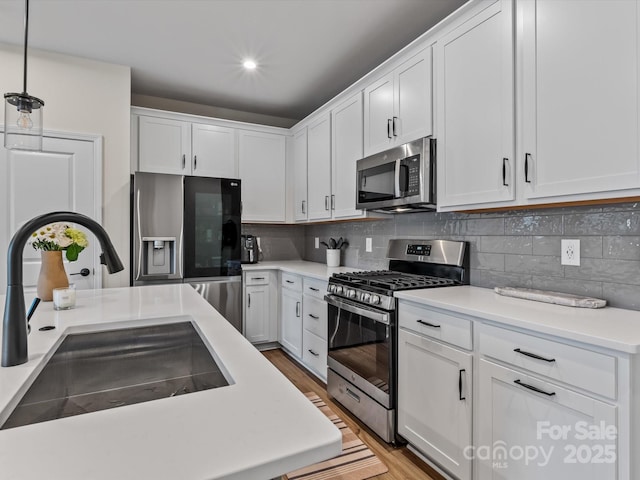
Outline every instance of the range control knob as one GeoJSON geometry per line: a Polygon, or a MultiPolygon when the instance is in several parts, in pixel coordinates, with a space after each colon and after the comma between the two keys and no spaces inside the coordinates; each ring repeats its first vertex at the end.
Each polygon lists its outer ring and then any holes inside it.
{"type": "Polygon", "coordinates": [[[335,289],[335,293],[338,294],[342,294],[343,290],[343,287],[341,286],[336,286],[335,289]]]}
{"type": "Polygon", "coordinates": [[[336,289],[336,286],[331,284],[330,286],[329,284],[327,289],[330,293],[334,293],[336,289]]]}
{"type": "Polygon", "coordinates": [[[364,293],[362,297],[362,301],[366,303],[369,303],[371,299],[371,294],[367,293],[364,293]]]}
{"type": "Polygon", "coordinates": [[[375,305],[380,304],[381,299],[380,298],[378,295],[373,295],[371,298],[370,303],[375,305]]]}
{"type": "Polygon", "coordinates": [[[348,289],[346,292],[347,297],[352,299],[356,297],[356,291],[352,289],[348,289]]]}

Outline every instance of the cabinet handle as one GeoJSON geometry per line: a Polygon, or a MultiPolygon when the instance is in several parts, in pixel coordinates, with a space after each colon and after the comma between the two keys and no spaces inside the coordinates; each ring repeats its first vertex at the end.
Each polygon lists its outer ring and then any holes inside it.
{"type": "Polygon", "coordinates": [[[320,319],[318,318],[320,317],[313,314],[308,314],[308,316],[316,320],[320,319]]]}
{"type": "Polygon", "coordinates": [[[290,284],[294,284],[294,281],[289,280],[285,280],[285,282],[290,284]]]}
{"type": "Polygon", "coordinates": [[[296,317],[300,317],[300,302],[296,302],[296,317]]]}
{"type": "Polygon", "coordinates": [[[251,296],[249,292],[248,297],[248,303],[247,308],[250,308],[251,304],[251,296]]]}
{"type": "Polygon", "coordinates": [[[329,211],[329,196],[325,196],[325,210],[329,211]]]}
{"type": "Polygon", "coordinates": [[[463,373],[467,371],[464,369],[460,369],[459,372],[459,380],[458,384],[459,390],[459,401],[466,400],[466,393],[464,397],[462,393],[463,373]]]}
{"type": "Polygon", "coordinates": [[[315,352],[311,349],[308,349],[309,353],[310,353],[316,357],[320,356],[319,355],[319,354],[315,352]]]}
{"type": "Polygon", "coordinates": [[[438,325],[427,322],[424,321],[419,319],[418,321],[417,319],[417,323],[419,323],[426,326],[434,328],[441,328],[441,325],[438,325]]]}
{"type": "Polygon", "coordinates": [[[348,388],[346,388],[346,393],[359,403],[360,403],[360,398],[358,395],[348,388]]]}
{"type": "Polygon", "coordinates": [[[525,153],[525,162],[524,166],[525,182],[527,183],[531,183],[531,181],[529,178],[529,159],[531,158],[531,154],[529,153],[525,153]]]}
{"type": "Polygon", "coordinates": [[[309,289],[315,292],[319,292],[319,289],[314,287],[309,287],[309,289]]]}
{"type": "Polygon", "coordinates": [[[266,278],[264,277],[252,277],[252,280],[263,280],[266,278]]]}
{"type": "Polygon", "coordinates": [[[398,118],[399,117],[394,116],[392,122],[392,133],[395,138],[397,135],[396,125],[398,118]]]}
{"type": "Polygon", "coordinates": [[[503,158],[502,167],[502,174],[503,186],[508,186],[508,184],[506,181],[506,166],[508,162],[508,158],[503,158]]]}
{"type": "Polygon", "coordinates": [[[307,212],[305,210],[306,206],[306,201],[304,200],[302,200],[301,205],[301,213],[304,214],[307,212]]]}
{"type": "Polygon", "coordinates": [[[554,392],[547,392],[534,386],[524,383],[520,380],[514,380],[514,382],[518,385],[533,391],[537,393],[543,394],[547,396],[554,396],[557,394],[554,392]]]}
{"type": "Polygon", "coordinates": [[[387,121],[387,134],[389,139],[393,138],[392,137],[391,132],[391,125],[392,121],[393,120],[389,119],[387,121]]]}
{"type": "Polygon", "coordinates": [[[186,165],[186,156],[184,153],[182,156],[182,169],[185,169],[186,165]]]}
{"type": "Polygon", "coordinates": [[[331,210],[335,210],[335,195],[332,194],[331,197],[331,210]]]}
{"type": "Polygon", "coordinates": [[[540,356],[536,354],[525,351],[523,351],[519,348],[517,348],[513,350],[515,352],[525,356],[550,363],[554,363],[556,361],[555,358],[547,358],[540,356]]]}
{"type": "Polygon", "coordinates": [[[194,172],[197,168],[197,155],[194,155],[194,162],[193,166],[194,172]]]}

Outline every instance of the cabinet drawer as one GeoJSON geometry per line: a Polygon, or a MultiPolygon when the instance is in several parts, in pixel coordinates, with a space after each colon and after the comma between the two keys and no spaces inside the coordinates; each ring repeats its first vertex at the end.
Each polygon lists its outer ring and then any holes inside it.
{"type": "Polygon", "coordinates": [[[406,302],[400,300],[399,305],[399,326],[417,333],[452,344],[468,350],[472,350],[472,321],[430,309],[429,308],[406,302]]]}
{"type": "Polygon", "coordinates": [[[302,292],[302,280],[299,276],[284,272],[282,272],[281,277],[281,283],[282,287],[290,289],[295,291],[302,292]]]}
{"type": "Polygon", "coordinates": [[[327,368],[327,342],[321,338],[306,330],[303,333],[303,363],[320,375],[323,380],[326,380],[327,368]]]}
{"type": "Polygon", "coordinates": [[[327,339],[327,318],[328,312],[326,302],[305,294],[303,301],[303,328],[325,340],[327,339]]]}
{"type": "Polygon", "coordinates": [[[562,382],[614,399],[616,398],[616,361],[615,357],[585,349],[515,331],[489,325],[480,325],[479,330],[479,342],[481,354],[562,382]]]}
{"type": "Polygon", "coordinates": [[[303,291],[305,295],[309,295],[317,298],[323,300],[325,294],[327,290],[327,286],[328,282],[326,281],[319,280],[305,277],[303,280],[303,291]]]}
{"type": "Polygon", "coordinates": [[[245,278],[245,285],[249,286],[250,285],[265,285],[269,283],[270,277],[270,272],[264,271],[257,271],[253,272],[244,272],[245,278]]]}

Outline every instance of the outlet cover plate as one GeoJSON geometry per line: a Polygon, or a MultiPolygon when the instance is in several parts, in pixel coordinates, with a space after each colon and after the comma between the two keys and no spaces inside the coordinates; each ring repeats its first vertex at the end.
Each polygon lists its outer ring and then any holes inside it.
{"type": "Polygon", "coordinates": [[[318,249],[319,247],[319,237],[315,237],[315,249],[318,249]]]}
{"type": "Polygon", "coordinates": [[[561,239],[561,265],[580,266],[580,239],[561,239]]]}
{"type": "Polygon", "coordinates": [[[366,252],[372,252],[372,239],[371,237],[366,237],[365,246],[365,248],[366,252]]]}

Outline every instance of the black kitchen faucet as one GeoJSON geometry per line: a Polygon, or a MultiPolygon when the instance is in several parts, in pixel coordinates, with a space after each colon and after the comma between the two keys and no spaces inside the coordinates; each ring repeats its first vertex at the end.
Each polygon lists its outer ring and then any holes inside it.
{"type": "Polygon", "coordinates": [[[23,250],[32,233],[41,227],[53,222],[70,222],[82,225],[95,234],[99,241],[103,251],[100,256],[101,264],[105,264],[109,273],[115,273],[125,269],[108,235],[102,226],[92,219],[79,213],[62,211],[48,213],[35,217],[22,225],[14,235],[9,245],[7,260],[7,286],[3,325],[2,350],[2,367],[8,367],[22,364],[28,361],[28,353],[27,342],[28,330],[24,299],[23,278],[23,250]]]}

